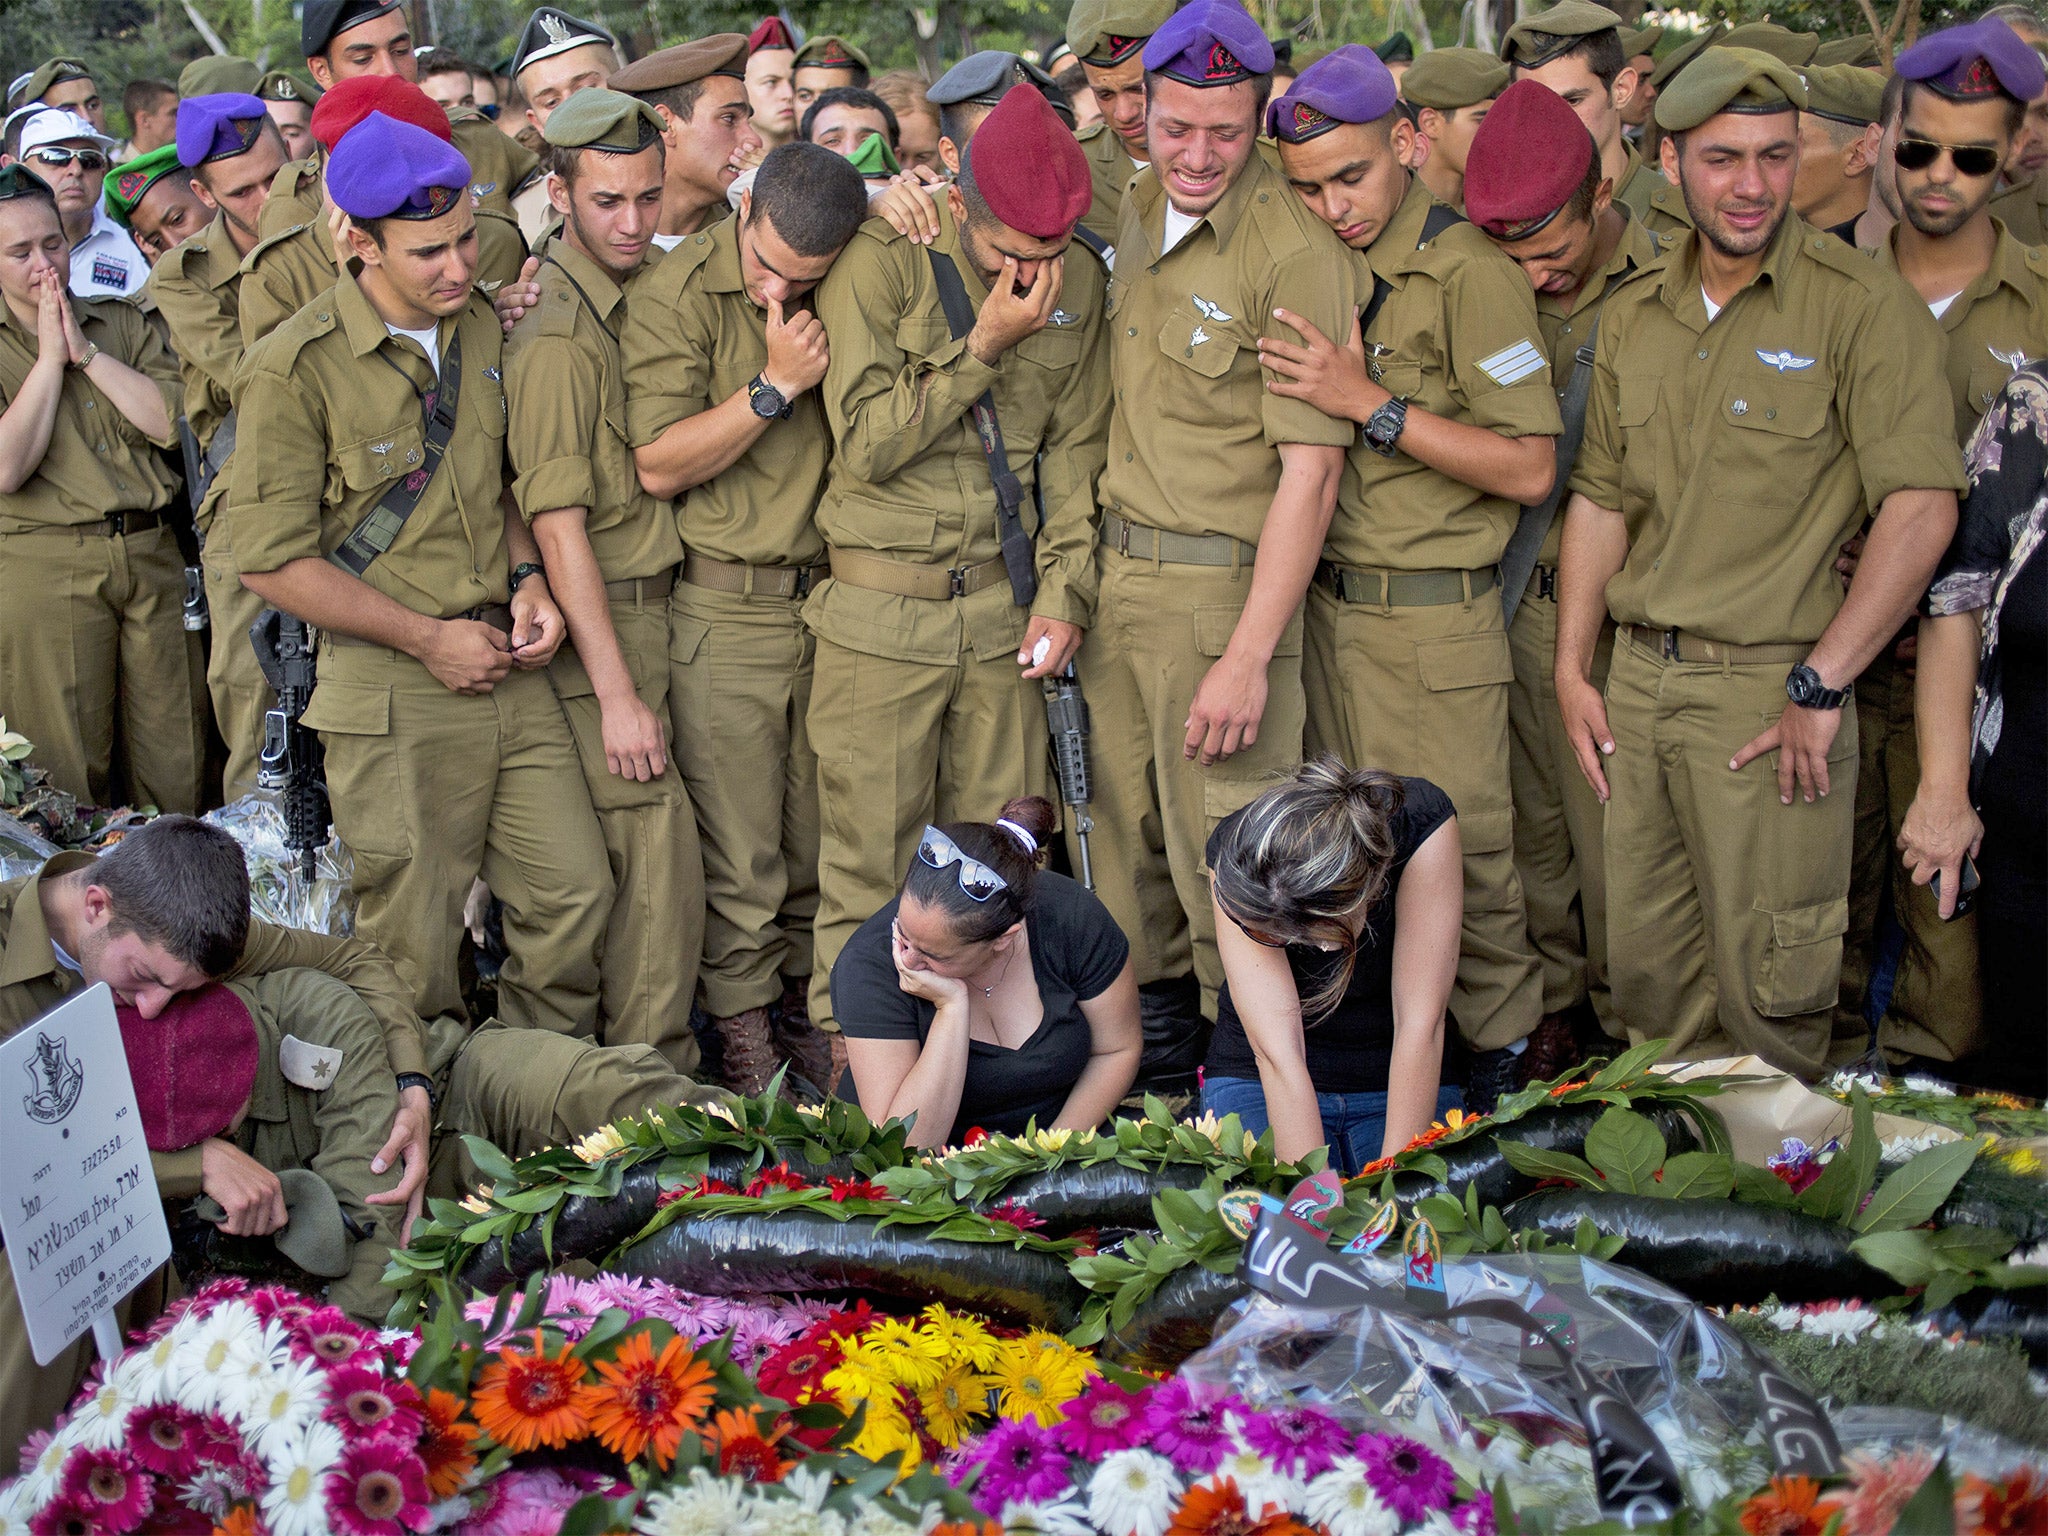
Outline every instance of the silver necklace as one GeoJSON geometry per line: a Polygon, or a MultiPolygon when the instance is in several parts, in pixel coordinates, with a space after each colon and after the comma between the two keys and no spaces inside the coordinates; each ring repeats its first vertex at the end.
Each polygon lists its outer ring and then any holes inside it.
{"type": "Polygon", "coordinates": [[[1002,971],[998,974],[997,982],[982,988],[985,1000],[992,999],[993,992],[1006,978],[1008,966],[1014,958],[1015,952],[1014,947],[1006,958],[1002,971]]]}

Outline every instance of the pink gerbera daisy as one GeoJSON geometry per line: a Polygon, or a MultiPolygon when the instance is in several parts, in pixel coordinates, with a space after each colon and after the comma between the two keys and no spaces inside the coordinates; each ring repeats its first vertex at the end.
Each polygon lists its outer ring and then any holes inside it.
{"type": "Polygon", "coordinates": [[[30,1519],[28,1527],[33,1536],[105,1536],[109,1528],[101,1523],[96,1509],[89,1502],[60,1495],[52,1500],[30,1519]]]}
{"type": "Polygon", "coordinates": [[[175,1479],[187,1477],[197,1467],[203,1419],[199,1416],[172,1403],[139,1406],[131,1411],[126,1422],[126,1443],[134,1459],[150,1472],[175,1479]]]}
{"type": "Polygon", "coordinates": [[[338,1308],[330,1306],[317,1309],[303,1317],[291,1330],[292,1349],[295,1355],[314,1358],[330,1366],[348,1363],[375,1345],[375,1335],[351,1319],[338,1308]]]}
{"type": "Polygon", "coordinates": [[[1006,1503],[1037,1503],[1058,1497],[1070,1484],[1068,1459],[1035,1420],[1004,1420],[984,1439],[979,1456],[980,1478],[972,1495],[977,1507],[987,1514],[998,1515],[1006,1503]]]}
{"type": "Polygon", "coordinates": [[[1284,1474],[1307,1480],[1326,1472],[1337,1457],[1349,1451],[1350,1434],[1334,1417],[1313,1407],[1291,1406],[1250,1414],[1243,1423],[1244,1440],[1284,1474]]]}
{"type": "Polygon", "coordinates": [[[354,1364],[338,1367],[329,1375],[328,1394],[329,1405],[324,1417],[352,1441],[368,1438],[388,1439],[410,1446],[418,1441],[423,1424],[423,1405],[417,1389],[404,1380],[387,1379],[381,1371],[354,1364]]]}
{"type": "Polygon", "coordinates": [[[1239,1398],[1202,1389],[1199,1393],[1187,1382],[1176,1378],[1153,1390],[1144,1415],[1144,1432],[1152,1448],[1167,1456],[1183,1471],[1202,1478],[1213,1472],[1230,1447],[1227,1418],[1233,1411],[1242,1419],[1251,1411],[1239,1398]]]}
{"type": "Polygon", "coordinates": [[[152,1478],[123,1449],[76,1449],[67,1460],[59,1488],[59,1499],[89,1513],[98,1529],[107,1532],[128,1532],[138,1527],[155,1499],[152,1478]]]}
{"type": "Polygon", "coordinates": [[[428,1488],[424,1463],[406,1447],[386,1440],[370,1440],[345,1449],[339,1466],[327,1478],[326,1505],[332,1527],[347,1536],[398,1536],[423,1528],[428,1516],[428,1488]]]}
{"type": "Polygon", "coordinates": [[[1448,1462],[1426,1447],[1403,1436],[1363,1433],[1356,1442],[1355,1455],[1364,1463],[1366,1479],[1376,1494],[1406,1522],[1420,1521],[1434,1511],[1447,1508],[1456,1492],[1456,1474],[1448,1462]]]}
{"type": "Polygon", "coordinates": [[[1143,1397],[1098,1377],[1079,1398],[1067,1405],[1067,1418],[1054,1430],[1061,1447],[1084,1460],[1098,1462],[1105,1456],[1132,1446],[1144,1407],[1143,1397]]]}

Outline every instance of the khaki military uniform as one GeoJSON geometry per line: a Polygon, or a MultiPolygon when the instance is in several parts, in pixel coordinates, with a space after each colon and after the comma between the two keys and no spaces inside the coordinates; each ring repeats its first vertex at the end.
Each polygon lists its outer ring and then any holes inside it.
{"type": "MultiPolygon", "coordinates": [[[[1307,602],[1307,744],[1310,752],[1333,751],[1347,763],[1427,778],[1447,792],[1457,810],[1464,865],[1464,913],[1459,968],[1449,1007],[1467,1042],[1493,1049],[1527,1036],[1541,1020],[1542,992],[1512,852],[1512,804],[1509,786],[1509,693],[1513,675],[1495,568],[1517,521],[1519,506],[1484,493],[1399,451],[1383,456],[1358,439],[1350,450],[1322,565],[1307,602]]],[[[1375,274],[1390,290],[1364,336],[1369,370],[1384,388],[1416,409],[1513,437],[1558,435],[1560,423],[1527,278],[1474,226],[1458,222],[1425,243],[1425,220],[1436,200],[1413,178],[1406,197],[1368,253],[1375,274]]]]}
{"type": "MultiPolygon", "coordinates": [[[[1052,323],[986,366],[950,334],[926,250],[872,219],[841,254],[817,294],[832,353],[821,400],[836,443],[816,524],[830,550],[832,575],[807,599],[803,617],[818,639],[808,725],[818,761],[821,836],[811,1017],[830,1020],[829,969],[856,928],[894,895],[926,822],[992,818],[1009,798],[1051,789],[1041,685],[1023,679],[1016,658],[1031,613],[1086,627],[1094,606],[1092,505],[1108,421],[1101,265],[1085,249],[1068,252],[1060,305],[1052,323]],[[970,407],[992,389],[1011,469],[1024,485],[1026,529],[1035,523],[1039,588],[1029,614],[1016,604],[1000,558],[995,497],[970,407]],[[1033,517],[1032,489],[1045,510],[1033,517]]],[[[943,207],[934,251],[954,261],[977,309],[987,293],[943,207]]]]}
{"type": "MultiPolygon", "coordinates": [[[[832,446],[818,390],[793,400],[790,420],[774,422],[726,471],[684,492],[676,508],[686,559],[669,603],[672,745],[696,808],[703,845],[706,903],[702,988],[708,1013],[726,1019],[777,1001],[785,978],[805,982],[813,974],[812,925],[817,909],[817,765],[805,718],[811,703],[815,642],[801,616],[811,585],[825,576],[824,543],[813,519],[832,446]]],[[[623,339],[627,391],[626,436],[635,448],[654,442],[671,424],[712,408],[745,386],[767,366],[765,315],[745,294],[736,220],[725,220],[652,263],[632,283],[623,339]]]]}
{"type": "MultiPolygon", "coordinates": [[[[331,634],[321,639],[317,687],[303,719],[322,736],[335,829],[353,853],[358,930],[392,955],[424,1016],[461,1013],[457,968],[463,902],[478,872],[503,901],[510,956],[500,975],[500,1007],[508,1022],[588,1036],[597,1028],[600,943],[613,894],[601,836],[561,708],[543,675],[514,669],[486,695],[455,694],[409,654],[331,634]]],[[[348,277],[250,350],[237,381],[242,439],[264,450],[234,456],[228,506],[244,571],[260,572],[329,555],[425,453],[421,405],[437,380],[415,343],[392,337],[353,279],[348,277]]],[[[488,304],[479,296],[439,330],[444,353],[459,332],[463,354],[457,423],[442,464],[388,551],[361,578],[393,600],[435,619],[481,616],[507,600],[508,569],[500,495],[504,483],[506,411],[499,371],[502,333],[488,304]]]]}
{"type": "Polygon", "coordinates": [[[528,183],[512,200],[511,213],[522,235],[533,249],[541,249],[553,229],[559,226],[560,215],[556,212],[546,188],[546,177],[541,176],[528,183]]]}
{"type": "Polygon", "coordinates": [[[1299,762],[1305,708],[1300,619],[1286,626],[1268,666],[1268,696],[1256,743],[1207,768],[1183,757],[1185,726],[1197,687],[1228,644],[1251,587],[1257,544],[1280,477],[1280,444],[1347,446],[1356,428],[1265,390],[1255,345],[1276,306],[1301,314],[1329,335],[1345,335],[1367,292],[1363,267],[1308,210],[1265,156],[1258,153],[1218,204],[1169,252],[1161,255],[1166,200],[1154,170],[1140,172],[1123,207],[1109,305],[1114,413],[1099,500],[1105,514],[1096,561],[1101,593],[1078,668],[1092,709],[1095,831],[1091,849],[1098,893],[1129,937],[1140,984],[1197,974],[1209,1013],[1222,980],[1203,854],[1210,829],[1299,762]]]}
{"type": "Polygon", "coordinates": [[[514,218],[514,196],[539,171],[539,158],[530,148],[504,133],[476,109],[460,109],[449,114],[454,145],[465,157],[471,166],[471,190],[478,209],[486,209],[510,219],[514,218]]]}
{"type": "MultiPolygon", "coordinates": [[[[666,723],[669,715],[669,592],[682,549],[669,508],[641,490],[626,434],[626,392],[618,335],[625,311],[624,293],[603,269],[566,242],[556,241],[539,270],[541,305],[527,312],[504,344],[514,496],[527,522],[560,508],[585,508],[584,531],[608,592],[611,625],[640,702],[666,723]]],[[[607,1044],[644,1043],[660,1049],[680,1072],[695,1067],[699,1051],[689,1026],[702,946],[704,899],[703,859],[692,801],[673,755],[659,778],[644,783],[608,770],[599,699],[572,635],[552,662],[548,675],[569,722],[618,890],[602,947],[602,1038],[607,1044]]]]}
{"type": "Polygon", "coordinates": [[[2038,245],[2048,238],[2048,171],[2043,171],[2030,180],[2006,189],[1991,201],[1990,210],[2004,225],[2013,238],[2024,245],[2038,245]]]}
{"type": "MultiPolygon", "coordinates": [[[[1974,914],[1943,922],[1930,888],[1913,884],[1898,855],[1896,840],[1920,783],[1913,694],[1914,669],[1887,647],[1856,682],[1861,751],[1851,916],[1837,1026],[1838,1055],[1859,1054],[1869,1035],[1863,1016],[1876,949],[1881,893],[1890,884],[1893,910],[1905,934],[1888,1010],[1879,1028],[1879,1044],[1892,1052],[1954,1061],[1983,1044],[1974,914]]],[[[1952,398],[1956,441],[1964,444],[2021,359],[2048,356],[2048,252],[2025,245],[2001,228],[1988,271],[1955,297],[1936,322],[1944,336],[1943,366],[1952,398]]],[[[1872,254],[1879,264],[1896,271],[1894,243],[1890,238],[1872,254]]]]}
{"type": "Polygon", "coordinates": [[[1692,222],[1680,189],[1667,180],[1655,165],[1643,159],[1636,149],[1630,147],[1624,173],[1614,195],[1615,201],[1623,206],[1652,233],[1666,237],[1681,237],[1692,229],[1692,222]]]}
{"type": "Polygon", "coordinates": [[[301,159],[287,162],[277,173],[258,219],[258,239],[267,239],[296,225],[316,222],[325,223],[321,180],[324,152],[316,149],[314,153],[301,159]]]}
{"type": "Polygon", "coordinates": [[[1865,257],[1789,215],[1766,252],[1760,276],[1708,322],[1694,241],[1684,241],[1611,296],[1602,317],[1591,406],[1571,489],[1625,516],[1630,543],[1626,564],[1605,590],[1618,631],[1606,700],[1616,750],[1605,765],[1611,791],[1606,828],[1611,983],[1615,1010],[1633,1038],[1667,1037],[1688,1057],[1753,1053],[1809,1077],[1825,1065],[1846,932],[1857,762],[1856,708],[1848,702],[1829,756],[1830,796],[1780,804],[1774,753],[1731,772],[1730,757],[1783,713],[1785,676],[1828,628],[1844,597],[1832,562],[1864,513],[1897,489],[1963,486],[1949,403],[1934,376],[1899,361],[1933,354],[1940,338],[1924,304],[1865,257]]]}
{"type": "Polygon", "coordinates": [[[1080,221],[1081,226],[1100,239],[1113,245],[1116,239],[1124,190],[1139,168],[1124,146],[1123,138],[1105,121],[1099,121],[1080,131],[1078,138],[1090,170],[1092,197],[1090,208],[1080,221]]]}
{"type": "MultiPolygon", "coordinates": [[[[194,693],[195,669],[182,622],[183,558],[162,513],[177,483],[156,451],[176,441],[146,439],[84,372],[67,367],[47,450],[26,483],[0,498],[0,704],[11,729],[27,737],[58,788],[87,804],[150,803],[165,811],[196,812],[205,745],[194,693]],[[124,784],[114,778],[117,739],[128,772],[124,784]]],[[[158,382],[173,423],[182,411],[177,365],[140,309],[121,300],[73,300],[73,312],[87,341],[158,382]]],[[[0,407],[16,399],[38,358],[39,339],[9,312],[0,315],[0,407]]]]}
{"type": "MultiPolygon", "coordinates": [[[[170,250],[155,266],[145,286],[170,330],[172,349],[179,359],[187,420],[203,455],[212,451],[218,430],[231,413],[231,381],[243,350],[239,316],[241,254],[235,247],[223,215],[217,215],[207,227],[170,250]]],[[[211,632],[206,676],[215,720],[229,754],[223,782],[229,801],[255,788],[265,720],[272,695],[246,636],[265,604],[241,585],[228,531],[217,515],[228,484],[224,459],[194,516],[202,539],[202,556],[211,632]]]]}
{"type": "MultiPolygon", "coordinates": [[[[368,1006],[381,1031],[385,1056],[393,1073],[426,1071],[426,1038],[409,998],[384,956],[362,939],[329,937],[252,921],[241,960],[225,979],[237,980],[295,967],[313,967],[348,984],[368,1006]]],[[[0,1038],[6,1038],[85,988],[82,976],[58,962],[39,900],[42,880],[90,868],[94,858],[86,853],[64,853],[52,858],[34,875],[0,884],[0,1038]]],[[[19,1445],[33,1429],[47,1427],[68,1403],[91,1357],[88,1340],[79,1341],[45,1367],[35,1365],[9,1265],[0,1261],[0,1443],[19,1445]]],[[[167,1198],[189,1197],[202,1191],[200,1148],[150,1155],[158,1191],[167,1198]]],[[[381,1121],[388,1138],[392,1115],[381,1121]]]]}
{"type": "MultiPolygon", "coordinates": [[[[1553,677],[1557,627],[1557,570],[1564,522],[1561,502],[1507,633],[1515,672],[1509,696],[1510,774],[1514,812],[1514,859],[1523,889],[1529,938],[1542,970],[1544,1014],[1557,1014],[1589,1001],[1604,1027],[1614,1021],[1607,976],[1607,914],[1602,833],[1603,807],[1578,765],[1558,707],[1553,677]]],[[[1564,300],[1537,293],[1536,308],[1553,389],[1561,396],[1607,296],[1621,280],[1656,257],[1659,242],[1632,216],[1614,253],[1577,293],[1564,300]]],[[[1611,624],[1604,626],[1593,662],[1593,683],[1604,690],[1613,644],[1611,624]]]]}

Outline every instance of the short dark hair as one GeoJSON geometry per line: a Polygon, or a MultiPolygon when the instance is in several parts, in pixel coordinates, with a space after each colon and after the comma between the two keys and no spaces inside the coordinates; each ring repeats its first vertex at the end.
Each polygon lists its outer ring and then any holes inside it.
{"type": "MultiPolygon", "coordinates": [[[[1924,92],[1930,89],[1923,80],[1905,79],[1895,74],[1887,82],[1887,91],[1895,81],[1899,83],[1902,94],[1899,99],[1900,120],[1902,124],[1904,111],[1924,92]]],[[[2027,103],[2007,95],[2001,95],[2007,106],[2006,129],[2008,136],[2017,134],[2023,125],[2027,103]]]]}
{"type": "Polygon", "coordinates": [[[1006,802],[997,819],[1023,829],[1023,837],[1009,826],[977,822],[947,822],[937,827],[964,855],[996,871],[1006,886],[979,902],[960,887],[958,864],[936,868],[914,853],[901,892],[924,906],[944,913],[954,934],[963,943],[984,943],[998,937],[1030,911],[1034,882],[1047,854],[1057,819],[1052,803],[1040,796],[1028,796],[1006,802]]]}
{"type": "Polygon", "coordinates": [[[803,115],[798,136],[806,142],[812,141],[812,129],[817,116],[829,106],[847,106],[855,109],[879,112],[884,120],[888,141],[893,152],[900,141],[900,127],[896,114],[886,101],[865,88],[852,86],[838,86],[821,93],[803,115]]]}
{"type": "Polygon", "coordinates": [[[833,255],[843,248],[869,215],[865,181],[846,158],[815,144],[798,140],[775,148],[762,162],[751,189],[750,219],[766,219],[785,243],[800,257],[815,258],[833,255]]]}
{"type": "MultiPolygon", "coordinates": [[[[1255,106],[1254,121],[1259,130],[1263,131],[1266,108],[1271,92],[1273,77],[1271,72],[1251,77],[1255,87],[1255,106]]],[[[1157,71],[1147,70],[1144,76],[1145,93],[1148,105],[1157,81],[1171,78],[1157,71]]]]}
{"type": "Polygon", "coordinates": [[[1564,217],[1568,222],[1590,221],[1600,184],[1605,177],[1600,157],[1597,151],[1591,156],[1584,178],[1565,206],[1564,217]]]}
{"type": "Polygon", "coordinates": [[[650,106],[658,109],[665,108],[678,120],[686,122],[692,119],[696,103],[703,93],[708,76],[683,84],[633,93],[650,106]]]}
{"type": "Polygon", "coordinates": [[[123,90],[121,101],[123,111],[132,126],[139,113],[153,113],[161,110],[167,99],[174,102],[178,95],[175,85],[161,79],[141,78],[127,83],[123,90]]]}
{"type": "Polygon", "coordinates": [[[971,130],[967,124],[965,109],[967,103],[950,103],[940,108],[939,117],[941,135],[952,142],[955,146],[964,152],[971,139],[971,130]]]}
{"type": "Polygon", "coordinates": [[[461,74],[473,76],[482,72],[451,49],[435,46],[415,52],[418,63],[417,75],[420,80],[447,74],[461,74]]]}
{"type": "MultiPolygon", "coordinates": [[[[1619,73],[1628,63],[1618,28],[1608,28],[1582,36],[1544,60],[1545,64],[1564,58],[1577,57],[1583,59],[1589,71],[1611,90],[1619,73]]],[[[1566,40],[1562,36],[1540,32],[1523,33],[1533,50],[1541,53],[1566,40]]],[[[1515,61],[1515,68],[1525,72],[1530,68],[1515,61]]]]}
{"type": "MultiPolygon", "coordinates": [[[[559,177],[564,184],[573,188],[578,178],[585,154],[620,154],[628,152],[588,146],[566,146],[547,144],[542,159],[542,169],[559,177]]],[[[661,152],[658,157],[665,167],[666,144],[664,139],[656,134],[649,142],[661,152]]]]}
{"type": "Polygon", "coordinates": [[[1890,126],[1902,116],[1904,92],[1906,83],[1905,77],[1892,73],[1887,75],[1881,92],[1878,124],[1881,130],[1890,126]]]}
{"type": "Polygon", "coordinates": [[[250,881],[241,846],[224,830],[186,815],[163,815],[124,837],[85,873],[87,883],[107,892],[112,933],[133,933],[214,979],[225,975],[241,960],[250,926],[250,881]]]}
{"type": "Polygon", "coordinates": [[[955,176],[954,184],[961,194],[966,213],[966,223],[977,228],[985,228],[1000,221],[986,202],[985,196],[979,192],[978,181],[973,170],[971,157],[963,144],[959,168],[955,176]]]}

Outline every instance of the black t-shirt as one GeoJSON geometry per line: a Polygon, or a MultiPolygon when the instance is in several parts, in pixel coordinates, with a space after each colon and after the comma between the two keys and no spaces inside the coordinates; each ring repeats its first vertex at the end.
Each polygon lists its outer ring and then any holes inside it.
{"type": "MultiPolygon", "coordinates": [[[[1317,1092],[1346,1094],[1386,1091],[1394,1033],[1391,968],[1394,947],[1397,886],[1413,853],[1455,813],[1448,796],[1429,780],[1403,777],[1404,798],[1392,825],[1396,853],[1385,894],[1361,934],[1353,974],[1338,1007],[1305,1030],[1307,1069],[1317,1092]]],[[[1207,1076],[1257,1079],[1258,1064],[1226,984],[1219,997],[1217,1020],[1205,1066],[1207,1076]]],[[[1308,945],[1290,945],[1286,952],[1301,997],[1312,996],[1335,970],[1339,958],[1308,945]]],[[[1221,821],[1208,842],[1207,854],[1212,866],[1222,837],[1240,812],[1221,821]]]]}
{"type": "MultiPolygon", "coordinates": [[[[1034,975],[1045,1013],[1038,1029],[1015,1050],[973,1039],[957,1119],[947,1139],[958,1146],[970,1128],[1018,1135],[1034,1117],[1041,1128],[1051,1127],[1091,1056],[1092,1033],[1079,1005],[1104,993],[1122,972],[1129,954],[1129,942],[1102,902],[1077,882],[1052,872],[1036,878],[1026,916],[1034,975]]],[[[924,1041],[935,1017],[935,1004],[902,991],[892,954],[892,929],[900,901],[898,897],[865,922],[843,950],[831,971],[834,1015],[848,1037],[924,1041]]],[[[842,1096],[855,1098],[851,1074],[842,1081],[842,1096]]]]}

